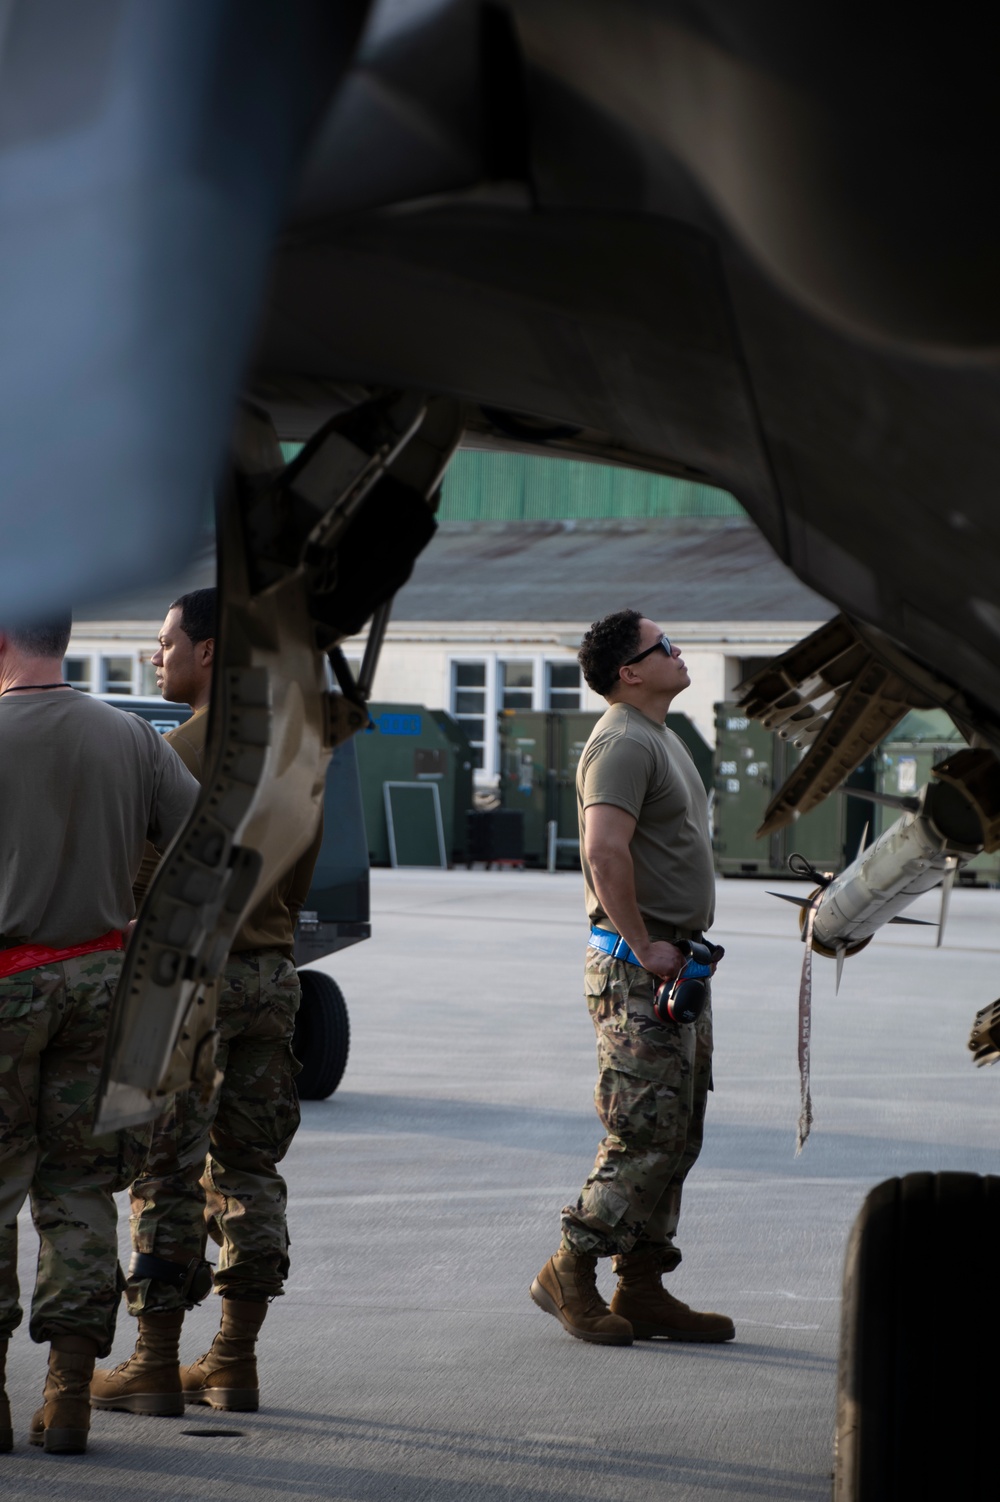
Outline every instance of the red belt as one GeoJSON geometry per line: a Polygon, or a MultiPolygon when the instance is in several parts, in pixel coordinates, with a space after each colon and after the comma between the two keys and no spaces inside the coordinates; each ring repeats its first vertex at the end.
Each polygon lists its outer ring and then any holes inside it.
{"type": "Polygon", "coordinates": [[[56,948],[35,944],[24,944],[0,951],[0,977],[6,976],[96,952],[119,950],[123,948],[123,932],[119,930],[110,930],[102,936],[79,945],[63,948],[56,948]]]}

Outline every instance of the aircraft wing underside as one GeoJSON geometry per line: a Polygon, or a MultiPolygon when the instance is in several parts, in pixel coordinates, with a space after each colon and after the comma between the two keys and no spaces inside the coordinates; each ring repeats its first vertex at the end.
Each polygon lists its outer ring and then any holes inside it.
{"type": "Polygon", "coordinates": [[[578,0],[430,0],[404,5],[295,0],[278,13],[264,0],[97,0],[83,12],[69,0],[14,6],[0,45],[0,298],[4,314],[0,480],[13,523],[0,564],[0,591],[11,610],[90,595],[170,569],[185,553],[226,450],[239,381],[269,407],[283,436],[302,436],[373,390],[410,388],[461,398],[474,441],[588,455],[696,477],[732,490],[798,576],[856,618],[880,629],[995,712],[1000,711],[996,414],[1000,221],[992,191],[998,108],[988,66],[993,23],[914,34],[900,69],[894,8],[866,9],[864,49],[822,8],[790,18],[764,5],[578,0]]]}
{"type": "MultiPolygon", "coordinates": [[[[289,684],[279,626],[291,619],[314,704],[297,778],[316,777],[331,741],[322,724],[321,652],[336,651],[339,625],[324,616],[317,577],[360,580],[350,616],[384,609],[421,529],[390,557],[402,486],[427,499],[455,441],[581,456],[686,476],[731,490],[798,577],[841,608],[876,662],[940,702],[960,703],[965,727],[995,745],[1000,713],[1000,454],[996,440],[1000,334],[1000,212],[993,189],[1000,105],[992,76],[995,18],[910,30],[901,63],[897,7],[867,6],[863,42],[841,9],[684,0],[413,0],[412,4],[298,0],[35,0],[3,9],[0,55],[0,485],[6,511],[0,598],[11,617],[171,574],[190,549],[213,484],[250,485],[231,448],[241,396],[271,438],[316,438],[328,423],[412,407],[422,415],[398,457],[409,478],[392,480],[389,450],[350,439],[384,468],[358,531],[336,529],[367,487],[331,472],[313,503],[320,534],[307,546],[286,493],[249,551],[263,571],[241,591],[222,579],[245,638],[231,667],[270,673],[268,742],[222,844],[256,851],[262,864],[239,891],[235,865],[188,930],[186,980],[207,976],[237,905],[280,864],[253,812],[267,805],[289,684]],[[265,594],[288,588],[288,609],[266,625],[265,594]]],[[[226,715],[214,712],[208,756],[224,757],[226,715]]]]}

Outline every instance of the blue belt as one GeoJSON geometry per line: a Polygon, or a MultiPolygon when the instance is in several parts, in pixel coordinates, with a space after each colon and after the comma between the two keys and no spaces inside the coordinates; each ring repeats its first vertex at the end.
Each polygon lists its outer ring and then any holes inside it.
{"type": "Polygon", "coordinates": [[[608,954],[615,958],[642,968],[641,962],[626,942],[623,937],[613,932],[594,927],[591,931],[588,946],[608,954]]]}

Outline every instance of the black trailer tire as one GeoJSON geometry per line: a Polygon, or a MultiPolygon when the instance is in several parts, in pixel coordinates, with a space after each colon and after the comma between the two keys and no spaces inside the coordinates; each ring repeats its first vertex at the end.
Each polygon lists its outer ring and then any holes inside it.
{"type": "Polygon", "coordinates": [[[845,1260],[837,1412],[834,1502],[914,1502],[951,1497],[967,1502],[985,1502],[998,1494],[998,1467],[992,1429],[1000,1400],[1000,1365],[996,1353],[994,1293],[1000,1258],[1000,1178],[952,1172],[912,1174],[882,1183],[870,1193],[852,1229],[845,1260]]]}
{"type": "Polygon", "coordinates": [[[298,972],[302,994],[294,1032],[293,1051],[302,1066],[296,1081],[300,1098],[306,1100],[325,1100],[337,1089],[345,1070],[349,1053],[350,1033],[348,1010],[341,990],[332,978],[316,970],[306,969],[298,972]]]}

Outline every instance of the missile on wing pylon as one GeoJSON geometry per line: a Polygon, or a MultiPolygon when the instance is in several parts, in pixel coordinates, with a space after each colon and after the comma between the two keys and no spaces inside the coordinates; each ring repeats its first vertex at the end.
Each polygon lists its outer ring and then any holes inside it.
{"type": "MultiPolygon", "coordinates": [[[[737,700],[746,713],[803,749],[802,759],[772,798],[757,834],[760,839],[787,825],[831,795],[909,709],[943,704],[961,726],[963,706],[946,684],[921,671],[896,647],[841,615],[756,672],[736,689],[737,700]]],[[[908,904],[925,891],[943,885],[943,910],[959,867],[981,851],[1000,849],[1000,752],[980,746],[959,751],[932,770],[934,780],[913,797],[896,797],[844,787],[843,792],[900,809],[901,817],[839,875],[825,879],[800,860],[797,872],[817,877],[818,889],[806,899],[785,896],[802,908],[802,928],[811,934],[811,949],[838,959],[838,974],[845,955],[859,951],[886,922],[916,922],[899,916],[908,904]]]]}
{"type": "Polygon", "coordinates": [[[914,798],[904,800],[874,799],[903,806],[902,816],[867,849],[863,846],[854,862],[836,877],[820,878],[822,884],[807,898],[785,898],[798,904],[805,947],[799,993],[799,1057],[801,1100],[796,1152],[801,1152],[809,1136],[813,1118],[809,1079],[812,993],[811,961],[813,951],[836,958],[836,986],[838,991],[844,959],[865,947],[883,924],[918,921],[902,917],[902,910],[921,894],[942,884],[943,892],[938,942],[943,930],[949,892],[960,864],[976,855],[984,846],[983,823],[974,803],[953,783],[941,781],[926,785],[914,798]]]}
{"type": "MultiPolygon", "coordinates": [[[[901,798],[845,787],[843,792],[900,809],[900,818],[865,850],[839,875],[822,876],[799,856],[788,861],[797,874],[814,876],[817,886],[807,898],[775,893],[799,906],[804,946],[799,996],[799,1063],[801,1102],[796,1151],[801,1151],[812,1127],[810,1068],[812,957],[815,951],[835,958],[838,990],[845,957],[865,947],[884,923],[918,923],[902,912],[921,893],[942,885],[938,943],[943,932],[950,892],[960,866],[979,852],[1000,850],[1000,725],[997,734],[959,751],[931,770],[934,780],[913,797],[901,798]]],[[[908,710],[939,706],[972,740],[970,705],[946,681],[917,663],[887,637],[841,615],[750,676],[735,691],[742,710],[803,750],[802,758],[770,801],[757,837],[785,827],[835,792],[908,710]]],[[[979,1064],[1000,1060],[1000,1004],[978,1013],[969,1046],[979,1064]]]]}
{"type": "Polygon", "coordinates": [[[820,888],[813,899],[812,946],[818,953],[834,956],[858,952],[884,924],[895,920],[919,895],[943,884],[946,899],[959,867],[983,849],[983,832],[978,814],[956,786],[934,781],[909,800],[900,818],[842,872],[820,888]]]}

